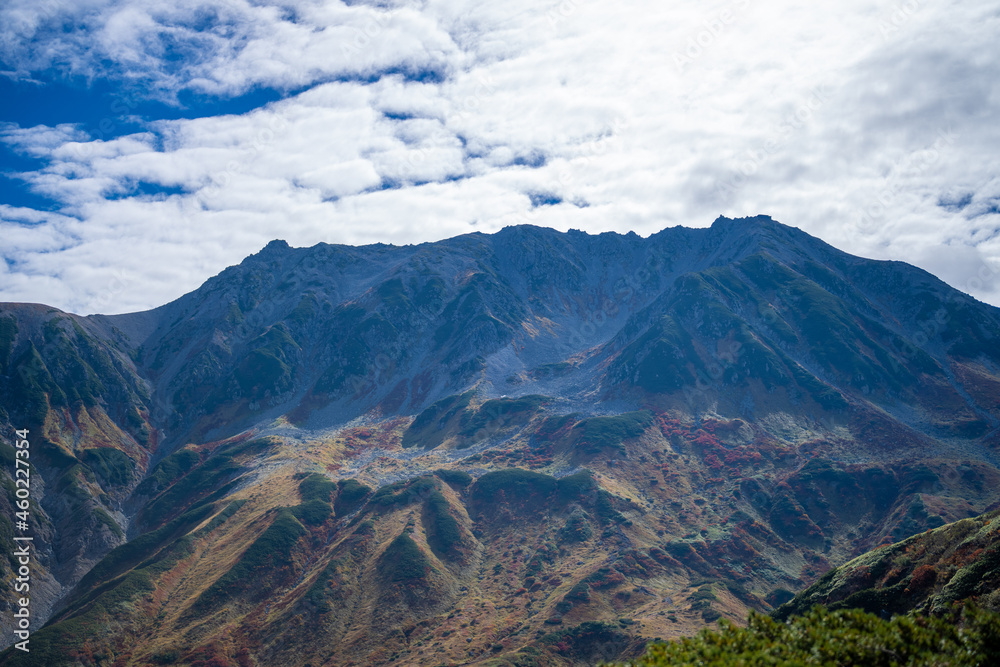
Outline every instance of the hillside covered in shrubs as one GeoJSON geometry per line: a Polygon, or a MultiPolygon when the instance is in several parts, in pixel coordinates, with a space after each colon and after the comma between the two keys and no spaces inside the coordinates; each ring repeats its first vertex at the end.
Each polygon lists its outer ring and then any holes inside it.
{"type": "Polygon", "coordinates": [[[716,667],[780,665],[855,665],[869,667],[923,667],[954,666],[983,667],[1000,664],[1000,614],[969,606],[953,610],[941,617],[919,614],[895,616],[887,620],[857,609],[843,609],[836,611],[817,607],[784,623],[765,615],[751,613],[747,627],[742,628],[723,621],[719,630],[706,629],[694,637],[652,645],[640,660],[628,664],[634,667],[716,667]]]}
{"type": "Polygon", "coordinates": [[[705,629],[696,636],[652,645],[634,667],[759,665],[972,666],[1000,665],[1000,542],[1000,510],[923,532],[900,542],[874,550],[828,572],[819,581],[767,616],[751,611],[746,628],[721,620],[718,629],[705,629]]]}

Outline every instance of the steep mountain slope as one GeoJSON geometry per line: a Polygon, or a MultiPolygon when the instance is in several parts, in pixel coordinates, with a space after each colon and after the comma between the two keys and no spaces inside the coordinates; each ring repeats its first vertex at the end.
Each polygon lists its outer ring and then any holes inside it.
{"type": "Polygon", "coordinates": [[[667,229],[648,238],[519,227],[416,246],[290,248],[278,241],[177,301],[147,313],[80,318],[32,306],[5,306],[0,351],[5,429],[33,426],[45,486],[35,497],[55,527],[41,542],[68,545],[45,556],[53,587],[77,585],[33,639],[37,664],[343,664],[588,663],[637,653],[649,638],[686,635],[722,616],[741,621],[749,609],[771,610],[828,569],[876,546],[996,507],[999,501],[1000,313],[908,265],[854,258],[792,228],[761,218],[716,221],[710,229],[667,229]],[[107,533],[73,517],[105,511],[107,533]],[[72,507],[64,501],[65,479],[79,480],[72,507]],[[94,560],[122,542],[110,523],[131,538],[90,569],[94,560]],[[40,369],[26,386],[20,367],[40,369]]]}
{"type": "Polygon", "coordinates": [[[969,518],[915,535],[903,541],[874,550],[830,571],[817,582],[775,611],[774,616],[780,620],[806,611],[814,605],[820,604],[832,608],[855,608],[882,615],[915,612],[942,614],[954,604],[964,605],[971,602],[985,609],[1000,611],[1000,511],[993,511],[973,518],[969,518]]]}
{"type": "Polygon", "coordinates": [[[934,667],[941,665],[993,665],[1000,659],[1000,520],[999,510],[923,532],[900,542],[880,547],[828,572],[820,580],[768,615],[751,612],[745,627],[730,624],[675,641],[650,644],[642,657],[627,664],[648,667],[683,665],[727,666],[736,664],[871,665],[908,665],[934,667]]]}
{"type": "MultiPolygon", "coordinates": [[[[14,429],[28,429],[31,466],[31,526],[38,561],[32,575],[34,613],[44,620],[55,602],[110,549],[124,541],[130,518],[124,504],[145,473],[157,443],[149,422],[149,389],[120,343],[96,329],[89,320],[34,304],[0,304],[0,431],[4,435],[1,447],[5,492],[0,499],[0,538],[6,554],[13,554],[14,482],[14,429]]],[[[10,594],[15,563],[12,556],[0,563],[4,591],[10,594]]],[[[12,610],[13,594],[0,597],[0,609],[12,610]]]]}

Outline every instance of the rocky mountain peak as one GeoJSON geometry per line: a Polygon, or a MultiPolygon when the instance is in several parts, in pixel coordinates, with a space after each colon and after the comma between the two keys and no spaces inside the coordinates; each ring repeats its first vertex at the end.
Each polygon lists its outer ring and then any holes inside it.
{"type": "Polygon", "coordinates": [[[178,300],[143,314],[81,317],[38,306],[0,304],[0,428],[37,433],[31,459],[44,479],[43,590],[47,659],[99,649],[127,661],[187,660],[303,664],[437,664],[536,654],[555,664],[581,664],[611,657],[592,652],[593,635],[624,656],[650,638],[686,634],[721,617],[774,607],[829,569],[876,545],[984,511],[1000,501],[1000,310],[977,302],[912,266],[853,257],[766,216],[717,220],[707,229],[668,228],[652,235],[588,234],[525,226],[411,246],[291,246],[278,240],[178,300]]]}

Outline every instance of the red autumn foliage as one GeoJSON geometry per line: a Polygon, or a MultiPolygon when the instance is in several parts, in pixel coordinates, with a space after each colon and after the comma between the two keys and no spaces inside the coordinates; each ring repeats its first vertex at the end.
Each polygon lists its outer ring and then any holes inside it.
{"type": "Polygon", "coordinates": [[[708,453],[704,458],[704,463],[714,470],[722,469],[723,465],[722,461],[713,453],[708,453]]]}
{"type": "Polygon", "coordinates": [[[935,583],[937,576],[937,572],[933,566],[924,564],[919,566],[913,571],[910,582],[908,586],[908,590],[917,590],[929,587],[935,583]]]}

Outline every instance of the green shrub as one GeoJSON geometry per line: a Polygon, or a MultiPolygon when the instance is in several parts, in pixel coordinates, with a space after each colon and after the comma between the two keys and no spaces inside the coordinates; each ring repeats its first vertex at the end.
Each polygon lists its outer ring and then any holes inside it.
{"type": "Polygon", "coordinates": [[[643,410],[614,416],[593,417],[582,421],[575,426],[574,430],[579,432],[580,444],[589,451],[595,452],[606,447],[619,447],[624,440],[637,437],[653,424],[653,417],[651,411],[643,410]]]}
{"type": "Polygon", "coordinates": [[[158,463],[150,474],[136,489],[136,494],[149,494],[158,492],[175,480],[188,472],[200,462],[200,456],[196,452],[189,450],[181,450],[170,455],[158,463]]]}
{"type": "Polygon", "coordinates": [[[593,530],[589,520],[589,516],[582,509],[578,508],[573,511],[563,527],[560,531],[560,541],[565,542],[583,542],[590,538],[593,534],[593,530]]]}
{"type": "Polygon", "coordinates": [[[369,519],[367,519],[357,524],[354,535],[359,536],[372,536],[376,535],[376,530],[374,522],[369,519]]]}
{"type": "Polygon", "coordinates": [[[501,494],[509,501],[526,498],[531,495],[548,496],[556,489],[557,483],[553,477],[544,474],[516,468],[511,468],[503,470],[487,473],[478,478],[472,488],[472,499],[478,503],[491,503],[496,501],[501,494]]]}
{"type": "Polygon", "coordinates": [[[586,603],[590,601],[590,586],[584,582],[579,582],[566,594],[564,599],[576,602],[586,603]]]}
{"type": "Polygon", "coordinates": [[[450,426],[454,426],[453,422],[468,406],[475,392],[470,391],[463,394],[449,396],[434,403],[419,414],[405,431],[402,438],[402,446],[407,448],[417,446],[431,449],[441,444],[450,434],[450,426]]]}
{"type": "Polygon", "coordinates": [[[560,498],[565,501],[578,500],[592,492],[597,488],[597,484],[590,470],[582,470],[574,474],[561,478],[557,482],[557,492],[560,498]]]}
{"type": "Polygon", "coordinates": [[[459,434],[468,439],[482,439],[502,428],[513,424],[526,422],[541,406],[549,398],[541,395],[528,395],[516,398],[504,398],[487,400],[471,415],[467,413],[463,416],[459,434]]]}
{"type": "Polygon", "coordinates": [[[316,473],[312,473],[300,482],[299,489],[302,501],[319,500],[325,503],[330,503],[332,495],[338,490],[338,485],[324,475],[316,473]]]}
{"type": "Polygon", "coordinates": [[[435,488],[428,497],[425,509],[427,537],[428,544],[436,555],[441,558],[454,558],[461,543],[461,532],[458,521],[452,516],[447,499],[435,488]]]}
{"type": "Polygon", "coordinates": [[[714,592],[713,588],[711,584],[704,584],[697,589],[689,598],[692,602],[703,601],[716,601],[717,597],[714,592]]]}
{"type": "Polygon", "coordinates": [[[338,493],[334,508],[337,515],[342,516],[351,512],[367,497],[371,490],[368,486],[362,484],[354,479],[345,479],[337,482],[338,493]]]}
{"type": "Polygon", "coordinates": [[[103,508],[95,507],[92,511],[93,516],[101,523],[107,526],[117,537],[122,538],[124,537],[124,533],[121,528],[117,523],[103,508]]]}
{"type": "Polygon", "coordinates": [[[431,492],[437,486],[433,476],[422,476],[413,479],[400,481],[382,487],[375,492],[370,501],[370,506],[388,508],[400,505],[406,505],[420,500],[431,492]]]}
{"type": "Polygon", "coordinates": [[[80,460],[91,468],[108,484],[115,486],[125,485],[132,481],[134,473],[134,464],[128,456],[119,450],[110,447],[84,449],[80,455],[80,460]]]}
{"type": "Polygon", "coordinates": [[[405,582],[416,579],[424,579],[430,568],[430,564],[427,558],[410,536],[405,532],[394,539],[386,549],[379,562],[379,571],[392,582],[405,582]]]}
{"type": "Polygon", "coordinates": [[[599,520],[602,525],[615,524],[627,524],[628,522],[623,515],[614,508],[614,502],[615,496],[600,488],[596,493],[595,512],[599,520]]]}
{"type": "Polygon", "coordinates": [[[327,598],[328,585],[331,580],[338,575],[342,564],[341,560],[335,559],[329,562],[306,593],[306,599],[317,608],[318,613],[323,614],[328,613],[333,609],[327,598]]]}
{"type": "Polygon", "coordinates": [[[666,643],[651,644],[642,658],[631,664],[635,667],[691,666],[720,667],[735,665],[864,665],[868,667],[928,667],[946,665],[958,667],[1000,664],[1000,614],[967,607],[942,618],[919,615],[896,616],[888,620],[857,610],[830,611],[816,606],[804,615],[794,617],[786,624],[752,611],[746,628],[737,627],[723,620],[718,631],[702,630],[698,635],[666,643]]]}
{"type": "Polygon", "coordinates": [[[465,487],[469,486],[473,481],[473,477],[464,471],[456,470],[436,469],[433,474],[443,481],[454,486],[465,487]]]}
{"type": "Polygon", "coordinates": [[[323,524],[333,514],[331,506],[328,503],[318,499],[313,499],[294,507],[290,510],[292,514],[304,524],[308,525],[317,526],[323,524]]]}

